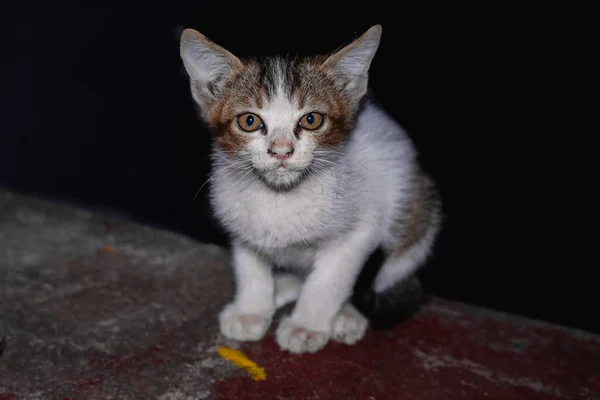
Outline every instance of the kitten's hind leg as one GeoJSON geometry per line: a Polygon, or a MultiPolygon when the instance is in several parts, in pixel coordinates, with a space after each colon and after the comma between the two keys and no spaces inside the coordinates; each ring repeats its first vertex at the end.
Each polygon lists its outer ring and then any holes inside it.
{"type": "Polygon", "coordinates": [[[270,325],[275,312],[274,293],[274,284],[271,266],[262,258],[251,250],[241,245],[233,244],[233,263],[236,280],[236,295],[234,301],[227,305],[219,315],[220,329],[223,335],[235,340],[246,341],[254,341],[259,340],[264,336],[270,325]]]}
{"type": "Polygon", "coordinates": [[[274,278],[275,284],[275,307],[278,309],[297,300],[300,294],[302,284],[302,280],[296,275],[289,273],[276,273],[274,278]]]}

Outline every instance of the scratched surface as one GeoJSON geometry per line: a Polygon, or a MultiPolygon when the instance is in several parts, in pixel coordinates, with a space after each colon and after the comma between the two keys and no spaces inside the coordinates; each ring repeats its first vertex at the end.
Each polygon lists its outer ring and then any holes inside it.
{"type": "Polygon", "coordinates": [[[366,338],[354,347],[332,344],[318,354],[297,356],[279,351],[271,334],[261,342],[241,345],[245,354],[265,370],[268,379],[254,382],[246,373],[217,356],[218,346],[239,347],[217,334],[216,315],[232,293],[227,253],[218,247],[197,243],[187,238],[130,222],[0,191],[0,330],[6,337],[4,354],[0,355],[0,400],[33,399],[149,399],[172,400],[213,399],[525,399],[575,399],[600,400],[600,338],[594,335],[433,298],[415,318],[389,331],[369,331],[366,338]]]}

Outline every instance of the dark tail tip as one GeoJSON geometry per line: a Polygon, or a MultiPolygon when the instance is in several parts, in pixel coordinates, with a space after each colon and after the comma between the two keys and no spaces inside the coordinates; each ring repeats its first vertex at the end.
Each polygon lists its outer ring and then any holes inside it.
{"type": "Polygon", "coordinates": [[[375,329],[388,329],[403,321],[412,317],[419,309],[426,299],[425,294],[417,277],[413,275],[396,284],[383,292],[377,294],[373,289],[373,283],[386,257],[384,252],[380,247],[369,258],[359,276],[350,302],[369,320],[371,325],[375,329]]]}
{"type": "Polygon", "coordinates": [[[412,276],[381,293],[377,293],[372,289],[359,294],[355,293],[351,300],[352,304],[364,315],[369,319],[371,326],[375,329],[387,329],[391,328],[397,324],[412,317],[420,308],[426,298],[425,294],[417,277],[412,276]]]}

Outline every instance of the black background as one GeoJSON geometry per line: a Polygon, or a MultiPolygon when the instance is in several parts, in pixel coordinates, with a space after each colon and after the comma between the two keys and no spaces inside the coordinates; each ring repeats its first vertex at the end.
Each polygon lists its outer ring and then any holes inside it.
{"type": "Polygon", "coordinates": [[[405,127],[418,146],[424,167],[440,184],[447,221],[433,261],[422,273],[427,288],[437,295],[600,332],[595,272],[597,261],[592,255],[594,231],[580,188],[595,184],[582,176],[589,168],[579,167],[585,146],[573,124],[561,125],[567,109],[555,106],[561,91],[578,77],[563,67],[573,59],[571,44],[563,37],[565,16],[545,9],[431,6],[422,9],[393,2],[371,1],[361,4],[322,2],[204,2],[199,0],[157,3],[103,1],[97,4],[24,3],[9,27],[1,70],[3,120],[0,147],[0,184],[13,189],[127,215],[142,221],[184,233],[204,241],[226,244],[226,239],[210,220],[203,189],[194,201],[194,194],[207,178],[210,137],[196,116],[178,52],[180,29],[195,28],[238,56],[284,53],[327,53],[352,40],[375,23],[383,24],[383,39],[371,69],[371,85],[381,104],[405,127]]]}

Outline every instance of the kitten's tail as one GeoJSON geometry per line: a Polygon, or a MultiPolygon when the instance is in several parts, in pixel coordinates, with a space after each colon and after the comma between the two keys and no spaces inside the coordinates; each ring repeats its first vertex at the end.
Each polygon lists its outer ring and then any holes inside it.
{"type": "Polygon", "coordinates": [[[386,255],[382,249],[378,248],[369,258],[359,276],[355,285],[353,294],[350,301],[364,316],[368,318],[372,327],[376,329],[390,328],[414,315],[427,298],[415,273],[401,280],[381,291],[376,291],[375,279],[386,260],[386,255]]]}
{"type": "Polygon", "coordinates": [[[434,183],[426,174],[418,171],[414,178],[413,197],[404,212],[404,217],[399,244],[386,252],[381,246],[371,254],[357,280],[351,300],[352,304],[370,320],[371,326],[384,328],[390,327],[403,320],[411,317],[420,307],[426,298],[416,273],[428,260],[440,229],[442,220],[440,197],[434,183]]]}

